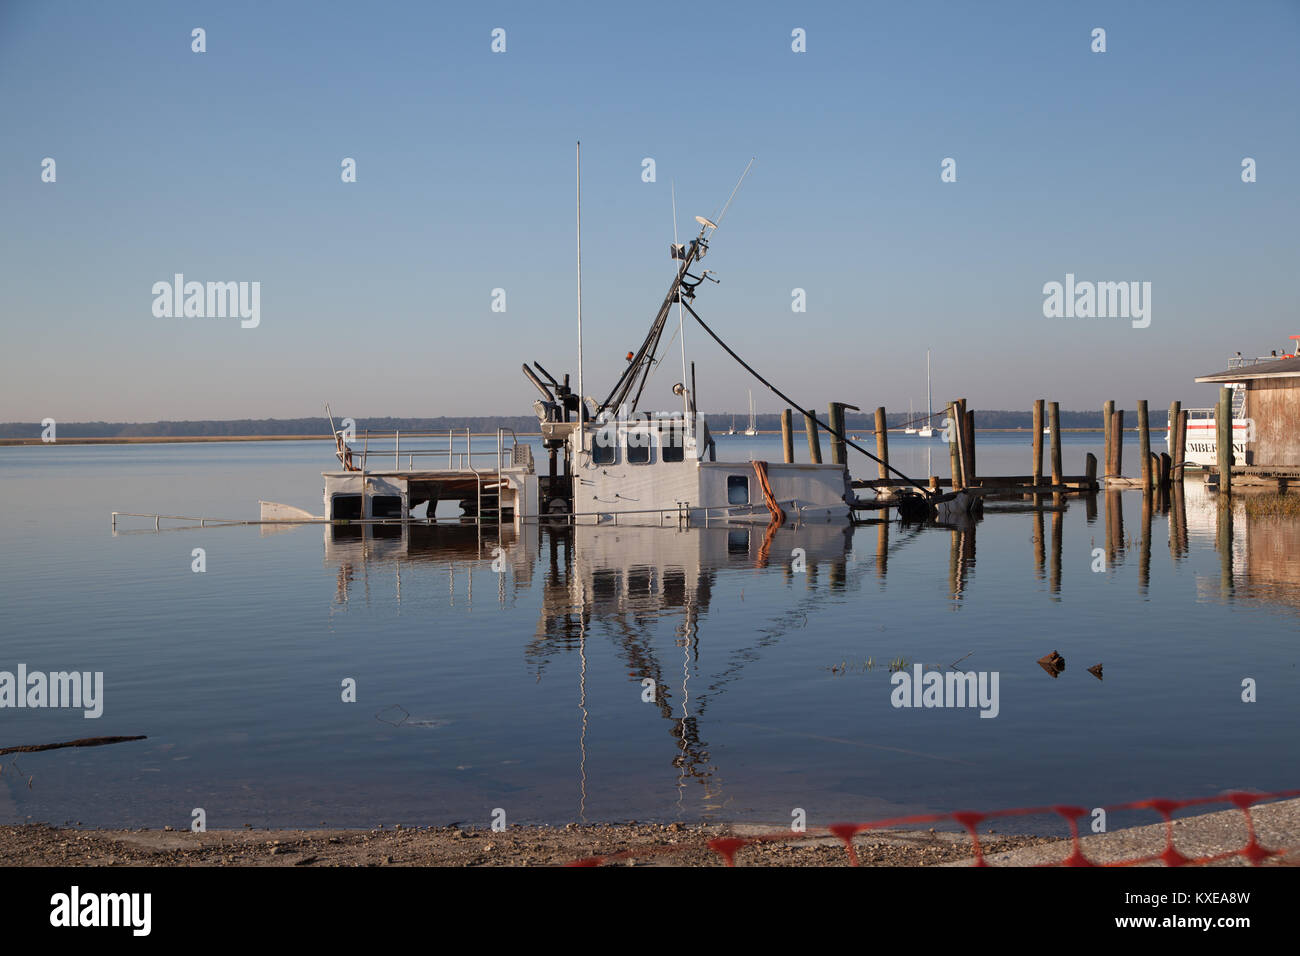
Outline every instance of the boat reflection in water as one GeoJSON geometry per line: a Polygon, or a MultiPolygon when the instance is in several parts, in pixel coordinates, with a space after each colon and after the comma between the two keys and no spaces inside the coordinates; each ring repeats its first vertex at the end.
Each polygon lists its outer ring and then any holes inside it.
{"type": "Polygon", "coordinates": [[[700,717],[763,646],[777,640],[830,592],[850,590],[856,578],[849,575],[853,526],[826,524],[765,529],[752,526],[687,529],[552,525],[491,528],[472,525],[406,523],[388,526],[330,526],[325,529],[325,564],[337,568],[336,605],[345,605],[362,594],[368,604],[371,585],[387,577],[380,572],[390,567],[395,583],[382,585],[387,596],[394,586],[400,603],[403,565],[432,564],[449,568],[448,603],[496,600],[505,606],[541,576],[539,620],[523,652],[539,679],[553,659],[572,652],[579,655],[578,706],[583,710],[579,754],[582,794],[579,816],[585,819],[586,677],[590,648],[612,644],[627,673],[642,683],[644,700],[655,705],[675,745],[673,763],[681,789],[691,777],[703,785],[706,806],[717,797],[708,743],[701,732],[700,717]],[[787,607],[739,653],[728,653],[715,670],[701,665],[701,629],[710,614],[714,587],[722,574],[747,570],[804,579],[809,596],[787,607]],[[656,647],[656,623],[675,619],[673,660],[665,660],[662,640],[656,647]],[[476,573],[457,575],[452,568],[469,562],[476,573]],[[692,676],[702,689],[691,689],[692,676]]]}
{"type": "MultiPolygon", "coordinates": [[[[491,528],[470,524],[331,526],[326,529],[326,563],[338,568],[337,601],[345,604],[367,562],[394,564],[399,598],[401,562],[498,562],[497,597],[529,586],[539,565],[548,569],[540,642],[560,642],[582,623],[574,616],[584,613],[594,621],[626,614],[679,610],[692,621],[707,609],[711,581],[721,569],[743,567],[783,569],[785,577],[795,574],[794,549],[803,548],[810,582],[824,571],[833,587],[844,586],[855,546],[859,561],[873,559],[875,576],[886,577],[890,557],[921,533],[950,535],[947,587],[949,598],[959,602],[967,592],[976,561],[976,530],[985,519],[961,515],[953,523],[878,521],[857,525],[788,525],[774,531],[754,526],[685,529],[550,525],[491,528]]],[[[1136,562],[1139,590],[1149,588],[1153,547],[1167,543],[1172,561],[1180,564],[1196,547],[1213,548],[1220,556],[1221,578],[1206,595],[1207,581],[1200,581],[1202,596],[1250,596],[1294,607],[1300,600],[1288,596],[1300,581],[1300,567],[1287,558],[1300,550],[1300,523],[1293,518],[1250,515],[1240,495],[1230,508],[1219,507],[1215,494],[1198,481],[1189,480],[1167,492],[1111,491],[1072,499],[1062,495],[987,496],[985,514],[1024,513],[1031,515],[1035,573],[1052,595],[1061,595],[1065,516],[1070,507],[1083,508],[1087,527],[1103,521],[1103,534],[1091,534],[1110,569],[1136,562]]],[[[462,590],[464,601],[472,598],[472,575],[462,590]]],[[[458,594],[453,580],[448,597],[454,605],[458,594]]]]}
{"type": "MultiPolygon", "coordinates": [[[[885,644],[862,639],[862,622],[904,617],[923,601],[947,602],[955,612],[1004,600],[1024,601],[1028,616],[1045,614],[1041,601],[1088,600],[1116,582],[1123,591],[1109,620],[1117,628],[1159,596],[1164,613],[1176,613],[1186,592],[1174,584],[1181,573],[1193,578],[1201,600],[1221,604],[1248,599],[1295,612],[1300,573],[1286,558],[1300,549],[1300,522],[1252,517],[1239,504],[1223,509],[1199,483],[1190,481],[1166,495],[1115,491],[1079,498],[1046,495],[988,498],[982,519],[966,517],[954,524],[805,525],[770,528],[747,525],[684,529],[617,526],[431,524],[325,527],[325,566],[336,575],[335,609],[357,602],[401,603],[403,583],[422,609],[499,604],[508,614],[500,623],[483,619],[484,635],[511,635],[506,657],[522,654],[530,675],[561,680],[558,705],[575,707],[573,757],[578,789],[578,819],[587,819],[588,688],[602,728],[601,792],[622,785],[610,771],[625,740],[628,762],[648,754],[652,767],[670,760],[679,808],[690,790],[705,812],[728,811],[735,784],[724,789],[718,757],[754,730],[845,744],[843,726],[862,736],[858,714],[832,695],[826,718],[837,730],[828,738],[816,715],[775,729],[754,702],[770,691],[764,667],[794,643],[827,657],[799,658],[811,671],[849,646],[866,654],[909,653],[915,645],[905,631],[885,644]],[[633,686],[670,742],[664,751],[654,745],[658,732],[640,721],[628,722],[621,691],[612,711],[610,677],[633,686]],[[976,576],[977,532],[985,536],[986,581],[976,576]],[[1150,596],[1155,565],[1169,586],[1150,596]],[[898,580],[884,585],[893,562],[898,580]]],[[[953,632],[994,661],[1006,638],[1002,624],[984,625],[977,613],[953,632]]],[[[816,714],[806,682],[779,704],[816,714]]],[[[791,760],[796,749],[749,741],[791,760]]],[[[841,768],[829,758],[813,769],[841,768]]],[[[555,742],[567,752],[567,731],[555,742]]],[[[608,818],[592,798],[593,815],[608,818]]],[[[737,765],[734,776],[754,773],[737,765]]]]}

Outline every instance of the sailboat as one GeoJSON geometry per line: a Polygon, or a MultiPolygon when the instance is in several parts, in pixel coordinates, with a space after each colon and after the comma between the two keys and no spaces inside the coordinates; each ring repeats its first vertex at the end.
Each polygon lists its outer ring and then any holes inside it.
{"type": "Polygon", "coordinates": [[[930,357],[930,350],[927,350],[927,414],[924,426],[916,432],[919,438],[933,438],[932,420],[933,418],[932,401],[931,376],[930,357]]]}
{"type": "Polygon", "coordinates": [[[731,420],[731,424],[729,429],[725,434],[729,436],[733,436],[736,434],[735,421],[735,416],[733,415],[731,420]]]}
{"type": "Polygon", "coordinates": [[[752,389],[749,389],[749,395],[750,417],[749,425],[743,433],[747,436],[757,436],[758,432],[756,428],[756,423],[754,405],[752,395],[752,389]]]}
{"type": "Polygon", "coordinates": [[[914,435],[918,433],[918,430],[910,424],[914,419],[915,415],[912,400],[909,398],[909,409],[908,424],[904,429],[904,434],[914,435]]]}

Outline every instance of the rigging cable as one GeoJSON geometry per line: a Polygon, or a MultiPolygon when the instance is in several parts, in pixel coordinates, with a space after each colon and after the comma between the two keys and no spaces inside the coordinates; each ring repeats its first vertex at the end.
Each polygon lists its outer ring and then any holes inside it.
{"type": "Polygon", "coordinates": [[[879,464],[919,491],[928,500],[932,498],[932,493],[926,488],[817,418],[811,410],[804,410],[800,404],[781,391],[746,362],[711,329],[689,304],[683,303],[684,307],[711,338],[716,342],[739,364],[762,384],[786,402],[798,408],[818,425],[835,437],[879,464]]]}

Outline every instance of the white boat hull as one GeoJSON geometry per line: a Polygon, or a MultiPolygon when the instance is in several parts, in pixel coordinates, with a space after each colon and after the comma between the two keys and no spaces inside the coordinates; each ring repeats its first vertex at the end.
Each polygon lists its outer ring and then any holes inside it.
{"type": "MultiPolygon", "coordinates": [[[[1217,426],[1212,409],[1189,410],[1187,431],[1182,460],[1186,465],[1217,466],[1217,426]]],[[[1235,463],[1239,465],[1251,465],[1253,454],[1248,447],[1254,441],[1253,424],[1250,420],[1234,418],[1232,438],[1235,463]]],[[[1167,428],[1166,445],[1175,461],[1173,445],[1172,429],[1167,428]]]]}

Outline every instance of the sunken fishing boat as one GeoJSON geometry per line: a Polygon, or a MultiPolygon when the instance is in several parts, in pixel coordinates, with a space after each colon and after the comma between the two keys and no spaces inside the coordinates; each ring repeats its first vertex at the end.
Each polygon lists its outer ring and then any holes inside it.
{"type": "MultiPolygon", "coordinates": [[[[463,519],[523,523],[563,521],[579,525],[686,526],[850,522],[859,511],[895,507],[904,518],[954,517],[978,507],[978,496],[970,491],[940,494],[889,468],[900,480],[884,497],[860,500],[853,489],[847,464],[757,460],[719,461],[717,444],[698,405],[694,362],[687,358],[684,325],[688,316],[752,376],[843,444],[878,462],[870,452],[793,400],[748,364],[698,315],[696,300],[705,282],[719,282],[711,270],[700,268],[719,224],[702,216],[695,217],[700,230],[689,242],[669,244],[676,269],[640,346],[626,360],[603,399],[584,394],[581,343],[581,204],[579,187],[578,276],[578,346],[576,386],[567,373],[557,378],[538,362],[525,363],[521,370],[540,395],[533,403],[545,462],[535,462],[533,445],[522,442],[507,428],[493,436],[449,435],[447,448],[432,452],[402,451],[399,437],[373,456],[386,463],[391,453],[393,468],[372,465],[370,449],[356,450],[331,421],[340,469],[323,472],[325,521],[409,521],[422,504],[430,521],[441,501],[459,502],[463,519]],[[649,380],[667,357],[664,335],[675,317],[681,345],[681,379],[672,385],[668,409],[647,410],[649,380]],[[463,449],[456,451],[452,443],[464,437],[463,449]]],[[[262,519],[293,518],[292,509],[264,502],[262,519]]],[[[743,180],[743,174],[717,219],[720,223],[743,180]]]]}

